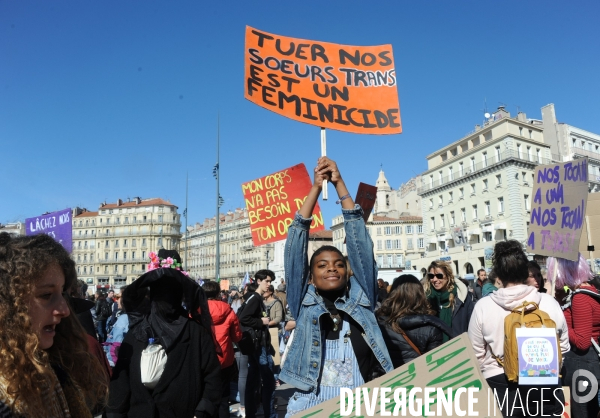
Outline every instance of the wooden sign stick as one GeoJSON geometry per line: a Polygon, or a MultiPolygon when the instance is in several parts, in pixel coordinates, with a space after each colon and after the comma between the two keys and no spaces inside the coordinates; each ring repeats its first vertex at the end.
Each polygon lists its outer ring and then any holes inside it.
{"type": "MultiPolygon", "coordinates": [[[[326,156],[326,130],[323,126],[321,129],[321,156],[326,156]]],[[[322,196],[323,200],[327,200],[328,199],[327,186],[327,182],[325,179],[323,182],[322,196]]]]}

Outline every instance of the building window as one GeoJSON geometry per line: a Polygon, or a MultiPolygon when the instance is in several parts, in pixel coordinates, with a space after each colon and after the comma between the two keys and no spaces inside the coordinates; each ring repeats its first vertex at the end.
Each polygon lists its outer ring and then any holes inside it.
{"type": "Polygon", "coordinates": [[[487,152],[483,152],[482,155],[482,165],[483,167],[487,167],[487,152]]]}
{"type": "Polygon", "coordinates": [[[460,162],[459,165],[459,175],[462,176],[464,175],[464,171],[463,162],[460,162]]]}
{"type": "Polygon", "coordinates": [[[136,247],[136,239],[132,239],[132,247],[136,247]]]}
{"type": "Polygon", "coordinates": [[[448,170],[449,176],[448,174],[448,178],[450,181],[453,180],[453,168],[451,165],[448,170]]]}
{"type": "Polygon", "coordinates": [[[109,258],[109,254],[107,251],[105,254],[105,260],[108,260],[109,258]]]}
{"type": "Polygon", "coordinates": [[[504,202],[503,197],[499,197],[498,200],[498,211],[499,213],[503,213],[504,211],[504,202]]]}
{"type": "Polygon", "coordinates": [[[466,222],[466,208],[461,208],[461,220],[462,222],[466,222]]]}
{"type": "Polygon", "coordinates": [[[439,205],[442,206],[443,206],[443,196],[441,195],[440,194],[438,198],[439,200],[439,205]]]}
{"type": "Polygon", "coordinates": [[[430,209],[433,209],[434,204],[433,203],[433,199],[430,199],[430,209]]]}
{"type": "Polygon", "coordinates": [[[402,233],[402,227],[400,226],[396,226],[395,229],[395,234],[397,235],[401,235],[402,233]]]}
{"type": "Polygon", "coordinates": [[[501,161],[501,157],[500,148],[499,146],[497,147],[495,147],[496,158],[496,162],[500,162],[501,161]]]}
{"type": "Polygon", "coordinates": [[[489,180],[485,179],[483,181],[483,189],[484,191],[488,190],[488,181],[489,180]]]}
{"type": "Polygon", "coordinates": [[[441,171],[438,172],[439,180],[439,184],[442,185],[443,183],[443,172],[441,171]]]}
{"type": "Polygon", "coordinates": [[[118,273],[118,267],[116,264],[114,267],[114,272],[115,274],[118,273]]]}
{"type": "Polygon", "coordinates": [[[386,240],[385,243],[386,250],[391,250],[392,248],[392,240],[386,240]]]}
{"type": "Polygon", "coordinates": [[[530,206],[529,195],[524,195],[524,200],[525,208],[528,212],[530,210],[530,206]]]}
{"type": "Polygon", "coordinates": [[[451,211],[450,214],[450,226],[453,226],[455,223],[455,215],[454,211],[451,211]]]}
{"type": "Polygon", "coordinates": [[[117,260],[118,260],[118,252],[115,252],[115,256],[114,259],[117,260]]]}
{"type": "Polygon", "coordinates": [[[163,222],[163,215],[158,215],[158,222],[163,222]]]}
{"type": "Polygon", "coordinates": [[[387,225],[384,229],[385,231],[385,235],[391,235],[392,233],[392,228],[388,226],[387,225]]]}
{"type": "Polygon", "coordinates": [[[441,214],[440,217],[441,223],[440,221],[440,226],[441,228],[445,228],[445,218],[444,214],[441,214]]]}
{"type": "Polygon", "coordinates": [[[383,265],[383,255],[378,255],[377,258],[377,264],[380,269],[383,265]]]}
{"type": "Polygon", "coordinates": [[[474,195],[476,194],[476,187],[474,182],[472,185],[471,183],[471,194],[474,195]]]}
{"type": "Polygon", "coordinates": [[[407,227],[406,225],[406,234],[411,234],[413,233],[412,226],[408,225],[407,227]]]}
{"type": "Polygon", "coordinates": [[[433,187],[434,185],[433,175],[430,175],[430,187],[433,187]]]}
{"type": "Polygon", "coordinates": [[[472,211],[473,217],[473,219],[474,221],[478,219],[478,212],[477,205],[473,205],[472,207],[473,213],[472,211]]]}
{"type": "Polygon", "coordinates": [[[462,199],[464,198],[464,188],[459,188],[459,198],[462,199]]]}
{"type": "Polygon", "coordinates": [[[377,227],[377,235],[381,235],[381,227],[377,227]]]}
{"type": "Polygon", "coordinates": [[[127,253],[126,250],[123,254],[123,260],[127,260],[127,253]]]}
{"type": "Polygon", "coordinates": [[[470,168],[471,172],[474,172],[475,170],[475,157],[471,157],[470,162],[470,168]]]}
{"type": "Polygon", "coordinates": [[[486,201],[484,202],[485,208],[485,214],[486,216],[490,216],[491,214],[490,209],[491,211],[490,205],[490,201],[486,201]]]}
{"type": "Polygon", "coordinates": [[[539,164],[542,164],[542,160],[541,153],[540,149],[536,149],[537,160],[539,164]]]}
{"type": "Polygon", "coordinates": [[[146,259],[146,252],[144,251],[142,251],[142,259],[146,259]]]}
{"type": "Polygon", "coordinates": [[[146,246],[146,238],[143,238],[142,241],[142,246],[146,246]]]}
{"type": "Polygon", "coordinates": [[[483,237],[485,242],[489,242],[492,241],[492,232],[487,231],[489,232],[484,232],[484,236],[483,237]]]}
{"type": "Polygon", "coordinates": [[[521,144],[517,143],[517,150],[518,158],[521,159],[522,159],[521,144]]]}
{"type": "Polygon", "coordinates": [[[394,249],[400,249],[402,248],[401,241],[400,239],[396,239],[394,243],[394,249]]]}
{"type": "Polygon", "coordinates": [[[422,238],[418,238],[417,241],[418,248],[422,249],[423,247],[424,249],[424,239],[422,238]]]}
{"type": "Polygon", "coordinates": [[[449,203],[453,202],[453,192],[449,192],[449,203]]]}
{"type": "Polygon", "coordinates": [[[391,255],[387,255],[387,265],[389,266],[393,266],[393,256],[391,255]]]}
{"type": "Polygon", "coordinates": [[[496,184],[497,186],[501,186],[502,182],[501,175],[499,174],[497,175],[496,176],[496,184]]]}
{"type": "Polygon", "coordinates": [[[123,265],[123,270],[122,268],[123,273],[127,273],[127,265],[123,265]]]}
{"type": "Polygon", "coordinates": [[[115,240],[115,248],[119,247],[119,240],[115,240]]]}
{"type": "Polygon", "coordinates": [[[412,238],[408,238],[407,241],[407,249],[412,250],[413,248],[413,240],[412,238]]]}
{"type": "Polygon", "coordinates": [[[417,225],[417,233],[421,234],[422,232],[423,234],[423,225],[417,225]]]}
{"type": "Polygon", "coordinates": [[[396,267],[404,267],[403,259],[403,255],[402,254],[398,254],[395,256],[396,260],[396,267]]]}
{"type": "Polygon", "coordinates": [[[532,153],[531,148],[529,145],[527,148],[527,153],[529,161],[533,161],[533,157],[532,153]]]}
{"type": "Polygon", "coordinates": [[[377,248],[378,250],[382,250],[382,240],[377,240],[377,248]]]}
{"type": "Polygon", "coordinates": [[[529,138],[532,139],[533,139],[533,136],[532,132],[533,132],[530,128],[529,130],[529,138]]]}
{"type": "Polygon", "coordinates": [[[435,218],[433,217],[431,217],[431,229],[434,230],[435,228],[435,218]]]}

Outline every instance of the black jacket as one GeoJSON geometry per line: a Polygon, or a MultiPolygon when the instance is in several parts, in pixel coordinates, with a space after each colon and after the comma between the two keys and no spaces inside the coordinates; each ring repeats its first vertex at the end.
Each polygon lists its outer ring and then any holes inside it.
{"type": "Polygon", "coordinates": [[[267,327],[262,323],[262,318],[267,316],[266,309],[261,295],[260,295],[255,292],[247,292],[243,297],[245,305],[243,309],[241,307],[241,314],[238,310],[238,315],[241,326],[252,328],[256,331],[262,346],[269,347],[271,344],[270,334],[267,327]]]}
{"type": "MultiPolygon", "coordinates": [[[[451,329],[440,319],[431,315],[423,315],[419,314],[400,318],[398,321],[399,326],[403,329],[411,340],[423,354],[443,344],[443,333],[446,333],[451,339],[455,336],[451,329]]],[[[413,360],[419,356],[402,335],[394,331],[385,321],[388,318],[382,317],[377,317],[380,328],[394,367],[395,368],[399,367],[413,360]]]]}
{"type": "Polygon", "coordinates": [[[217,416],[217,406],[221,399],[220,368],[212,338],[201,325],[189,319],[177,342],[167,352],[167,361],[164,372],[154,390],[147,389],[141,382],[141,372],[140,367],[141,353],[148,345],[136,339],[132,331],[127,334],[120,348],[118,360],[114,368],[109,391],[110,395],[107,410],[107,418],[143,417],[152,418],[186,418],[210,416],[217,416]]]}

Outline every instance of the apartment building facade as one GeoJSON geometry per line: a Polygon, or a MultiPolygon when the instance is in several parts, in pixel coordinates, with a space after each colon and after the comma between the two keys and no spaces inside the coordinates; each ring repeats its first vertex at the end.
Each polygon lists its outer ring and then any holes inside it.
{"type": "Polygon", "coordinates": [[[73,215],[73,246],[72,257],[77,264],[78,276],[93,287],[103,289],[113,288],[117,290],[132,282],[145,272],[149,261],[148,254],[163,249],[180,250],[181,228],[180,217],[176,206],[160,198],[143,199],[135,198],[125,203],[120,199],[114,203],[102,203],[96,212],[75,208],[73,215]]]}
{"type": "MultiPolygon", "coordinates": [[[[220,237],[219,251],[220,255],[219,274],[221,279],[227,279],[231,285],[239,286],[247,271],[251,277],[256,271],[266,268],[274,256],[274,244],[268,244],[257,247],[253,244],[247,208],[243,208],[220,215],[219,233],[220,237]]],[[[184,259],[187,252],[187,268],[192,278],[216,280],[216,217],[205,219],[202,224],[198,223],[188,228],[187,234],[183,237],[182,255],[184,259]]]]}
{"type": "Polygon", "coordinates": [[[537,123],[541,123],[544,129],[544,142],[550,145],[554,160],[559,161],[570,161],[580,158],[588,157],[589,187],[589,192],[594,193],[600,191],[600,135],[565,123],[559,123],[557,120],[554,104],[549,104],[541,108],[542,114],[542,120],[537,123]]]}
{"type": "Polygon", "coordinates": [[[422,270],[432,261],[441,259],[452,263],[456,275],[463,276],[484,266],[484,256],[486,248],[492,248],[498,240],[515,239],[525,244],[530,213],[530,199],[533,186],[534,169],[539,164],[549,164],[552,160],[550,145],[544,143],[543,127],[536,121],[527,119],[525,113],[519,113],[514,119],[502,106],[481,126],[477,126],[474,132],[447,146],[427,156],[428,170],[421,175],[421,182],[418,192],[422,199],[422,212],[426,251],[421,259],[413,259],[413,265],[418,264],[422,270]]]}

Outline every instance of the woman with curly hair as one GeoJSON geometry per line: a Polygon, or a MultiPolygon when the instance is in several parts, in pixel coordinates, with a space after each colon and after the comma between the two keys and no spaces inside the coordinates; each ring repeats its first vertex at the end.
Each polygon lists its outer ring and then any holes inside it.
{"type": "MultiPolygon", "coordinates": [[[[468,326],[473,310],[475,304],[472,293],[468,289],[460,280],[455,280],[452,269],[449,263],[439,261],[435,261],[430,264],[423,284],[426,295],[433,310],[436,311],[438,317],[450,327],[456,336],[468,331],[468,326]]],[[[449,337],[444,334],[444,342],[448,341],[449,337]]]]}
{"type": "Polygon", "coordinates": [[[47,417],[92,417],[91,410],[105,402],[108,385],[107,377],[96,358],[89,354],[86,333],[74,315],[70,315],[70,309],[64,295],[77,281],[75,265],[64,248],[47,234],[14,238],[4,232],[0,236],[0,339],[0,410],[8,414],[2,416],[47,417]]]}
{"type": "Polygon", "coordinates": [[[383,302],[381,308],[375,313],[393,364],[394,369],[441,345],[442,345],[444,333],[451,338],[454,336],[451,329],[438,317],[434,316],[435,312],[431,309],[425,295],[423,287],[419,280],[412,275],[404,274],[395,279],[391,287],[391,292],[383,302]]]}

